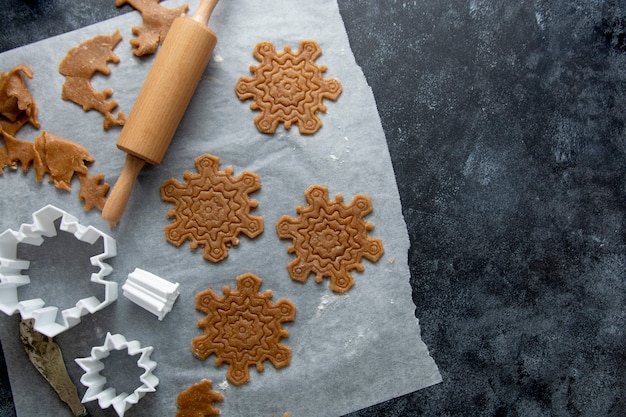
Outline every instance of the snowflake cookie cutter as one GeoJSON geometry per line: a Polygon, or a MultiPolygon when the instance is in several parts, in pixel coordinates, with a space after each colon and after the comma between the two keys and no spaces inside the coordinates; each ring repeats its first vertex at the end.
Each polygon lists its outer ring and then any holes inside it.
{"type": "Polygon", "coordinates": [[[78,324],[83,316],[89,313],[93,314],[109,305],[117,299],[118,287],[116,282],[103,279],[112,272],[112,267],[103,261],[116,255],[116,244],[113,238],[93,227],[81,225],[77,218],[52,205],[48,205],[32,214],[33,224],[21,224],[19,231],[9,229],[0,234],[0,310],[9,316],[19,311],[22,319],[34,319],[34,329],[49,337],[53,337],[78,324]],[[57,235],[55,223],[60,218],[59,230],[73,234],[79,240],[93,245],[101,237],[103,242],[103,252],[90,258],[91,265],[98,268],[98,272],[91,273],[91,281],[104,286],[104,301],[92,296],[78,300],[75,306],[61,311],[61,323],[57,322],[58,307],[47,306],[43,299],[18,300],[17,288],[30,283],[30,277],[20,272],[29,268],[30,262],[25,260],[17,259],[17,247],[20,243],[40,246],[43,242],[43,237],[52,237],[57,235]]]}
{"type": "Polygon", "coordinates": [[[149,392],[155,392],[160,380],[152,373],[158,364],[149,358],[153,350],[153,346],[143,347],[137,340],[129,341],[122,335],[107,333],[104,344],[100,346],[92,347],[90,356],[74,360],[85,372],[79,380],[87,389],[81,401],[84,403],[96,400],[102,410],[112,406],[120,417],[149,392]],[[107,379],[99,373],[105,367],[101,360],[107,358],[112,350],[127,350],[130,357],[141,354],[137,362],[138,367],[144,370],[140,378],[141,385],[131,394],[125,393],[117,394],[115,387],[106,387],[107,379]]]}
{"type": "Polygon", "coordinates": [[[142,307],[157,316],[161,321],[171,309],[179,294],[179,283],[172,283],[156,275],[137,267],[133,272],[129,274],[126,282],[122,287],[124,296],[136,304],[142,307]]]}

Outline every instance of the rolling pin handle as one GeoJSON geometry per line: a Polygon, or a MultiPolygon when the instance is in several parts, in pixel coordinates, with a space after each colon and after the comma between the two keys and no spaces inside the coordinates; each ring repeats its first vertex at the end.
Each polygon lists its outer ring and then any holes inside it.
{"type": "Polygon", "coordinates": [[[115,226],[121,218],[129,199],[134,183],[138,175],[146,162],[142,159],[138,158],[131,154],[127,154],[124,166],[118,179],[109,196],[102,212],[102,217],[109,222],[111,227],[115,226]]]}
{"type": "Polygon", "coordinates": [[[160,163],[207,65],[217,40],[216,36],[207,26],[209,19],[219,0],[201,0],[197,10],[192,17],[180,17],[174,20],[166,38],[141,89],[117,142],[117,147],[128,154],[122,171],[105,204],[101,216],[113,227],[119,222],[127,204],[136,178],[146,162],[155,165],[160,163]]]}
{"type": "Polygon", "coordinates": [[[214,8],[217,4],[219,0],[201,0],[201,1],[197,9],[191,18],[196,21],[205,25],[207,25],[214,8]]]}

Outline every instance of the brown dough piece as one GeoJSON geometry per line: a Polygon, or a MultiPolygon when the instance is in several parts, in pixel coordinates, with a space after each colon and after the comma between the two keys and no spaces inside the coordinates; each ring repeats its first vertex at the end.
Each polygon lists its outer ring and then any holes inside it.
{"type": "Polygon", "coordinates": [[[114,93],[111,88],[98,92],[94,89],[91,83],[91,79],[96,72],[108,75],[111,71],[107,63],[119,63],[120,58],[112,51],[122,38],[120,30],[110,35],[98,35],[69,50],[66,56],[59,65],[59,72],[66,77],[62,90],[62,98],[82,106],[85,111],[96,110],[104,115],[103,127],[106,131],[115,125],[122,125],[126,122],[124,113],[118,112],[117,117],[111,113],[119,105],[116,100],[106,101],[114,93]]]}
{"type": "Polygon", "coordinates": [[[175,417],[195,417],[216,416],[220,414],[220,410],[214,407],[214,403],[223,401],[224,397],[219,393],[212,390],[212,381],[204,379],[193,385],[186,390],[181,392],[177,398],[178,411],[175,417]]]}
{"type": "Polygon", "coordinates": [[[381,239],[369,238],[367,233],[374,228],[373,224],[364,220],[365,216],[373,211],[373,207],[369,197],[357,194],[351,204],[344,204],[342,195],[337,194],[334,200],[329,200],[327,188],[320,185],[313,185],[304,193],[310,206],[306,207],[299,206],[295,209],[299,217],[294,219],[286,215],[282,216],[277,223],[276,229],[280,239],[292,239],[293,244],[287,248],[289,253],[295,253],[296,258],[287,265],[292,280],[304,283],[310,274],[316,274],[316,282],[321,283],[324,277],[329,278],[331,290],[340,293],[346,293],[354,284],[351,270],[363,271],[364,267],[361,261],[363,257],[375,263],[385,253],[381,239]]]}
{"type": "Polygon", "coordinates": [[[257,207],[257,201],[249,198],[248,194],[261,189],[261,183],[258,175],[246,170],[238,177],[234,177],[232,167],[228,167],[223,171],[219,171],[220,159],[214,156],[206,154],[196,158],[195,163],[198,173],[193,175],[190,171],[184,172],[185,184],[169,178],[161,187],[161,197],[163,201],[174,203],[175,207],[167,212],[168,217],[174,218],[174,222],[165,227],[166,240],[178,247],[189,239],[191,249],[195,250],[198,246],[204,246],[203,257],[211,262],[219,262],[227,257],[229,247],[239,245],[239,235],[242,233],[252,239],[258,236],[264,231],[263,220],[260,216],[254,216],[250,214],[251,209],[257,207]]]}
{"type": "Polygon", "coordinates": [[[293,52],[289,46],[285,46],[284,51],[279,53],[271,42],[262,42],[256,45],[253,55],[262,64],[250,67],[253,77],[241,77],[234,88],[239,100],[253,99],[250,109],[262,111],[254,120],[257,129],[263,133],[273,134],[280,123],[288,130],[293,124],[297,124],[300,134],[312,135],[322,126],[322,120],[315,114],[327,111],[323,103],[324,99],[336,100],[342,92],[342,87],[337,79],[324,79],[323,74],[328,69],[324,66],[319,66],[314,62],[322,53],[321,49],[315,41],[310,40],[301,42],[297,53],[293,52]]]}
{"type": "Polygon", "coordinates": [[[125,4],[129,4],[141,13],[143,21],[143,26],[133,27],[131,32],[138,37],[130,41],[134,55],[139,56],[153,54],[164,40],[174,19],[186,13],[190,7],[187,4],[171,9],[166,8],[160,5],[160,0],[116,0],[116,6],[120,7],[125,4]]]}
{"type": "Polygon", "coordinates": [[[0,146],[0,175],[1,173],[2,175],[4,166],[9,165],[9,161],[8,152],[6,146],[0,146]]]}
{"type": "Polygon", "coordinates": [[[44,131],[35,139],[34,143],[35,151],[34,165],[37,181],[41,182],[46,174],[50,175],[49,181],[54,183],[56,187],[70,192],[70,183],[74,173],[86,175],[89,170],[85,163],[90,163],[95,160],[84,147],[44,131]]]}
{"type": "Polygon", "coordinates": [[[13,135],[26,123],[31,123],[35,128],[39,128],[40,124],[37,118],[38,109],[35,101],[29,91],[24,78],[32,79],[33,73],[31,69],[25,64],[20,64],[9,71],[0,74],[0,130],[1,130],[13,135]]]}
{"type": "Polygon", "coordinates": [[[106,201],[106,196],[111,186],[104,181],[104,174],[98,174],[89,177],[86,163],[90,163],[95,160],[84,147],[56,136],[45,131],[40,133],[33,143],[19,140],[5,132],[0,132],[5,145],[0,147],[0,174],[3,174],[3,167],[8,166],[15,171],[20,163],[24,172],[28,171],[32,163],[35,168],[37,181],[41,182],[46,174],[50,175],[49,181],[54,183],[57,188],[70,191],[70,185],[73,175],[77,173],[81,186],[78,197],[85,202],[84,210],[88,211],[95,207],[102,210],[106,201]]]}
{"type": "Polygon", "coordinates": [[[212,354],[216,355],[215,363],[218,367],[225,362],[230,364],[226,376],[229,381],[238,386],[250,381],[249,367],[254,365],[259,372],[264,369],[264,361],[268,360],[277,368],[282,368],[290,364],[291,350],[288,346],[280,344],[280,339],[288,336],[289,332],[282,328],[282,323],[294,321],[296,312],[295,304],[286,299],[280,299],[275,304],[271,302],[272,291],[259,292],[262,282],[261,278],[249,273],[237,277],[237,288],[232,290],[226,285],[223,290],[225,296],[219,297],[210,288],[196,295],[196,309],[207,315],[198,322],[198,327],[203,328],[204,334],[193,339],[192,344],[192,353],[202,361],[212,354]]]}
{"type": "Polygon", "coordinates": [[[2,131],[1,134],[6,146],[0,147],[0,174],[2,174],[4,166],[9,166],[11,169],[16,170],[18,166],[18,161],[22,166],[23,172],[29,171],[28,170],[35,157],[35,150],[32,143],[19,140],[15,138],[5,131],[2,131]]]}

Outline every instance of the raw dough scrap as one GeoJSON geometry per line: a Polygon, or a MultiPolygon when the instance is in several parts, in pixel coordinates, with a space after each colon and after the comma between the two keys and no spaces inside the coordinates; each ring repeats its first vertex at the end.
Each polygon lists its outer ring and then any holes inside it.
{"type": "Polygon", "coordinates": [[[74,173],[78,176],[81,186],[79,193],[79,200],[85,201],[84,210],[87,211],[94,207],[102,210],[106,199],[106,195],[110,187],[109,183],[103,183],[104,175],[100,173],[89,177],[87,163],[91,163],[95,160],[84,147],[44,131],[34,140],[35,156],[34,164],[37,180],[41,182],[46,174],[50,175],[49,180],[58,188],[70,191],[70,184],[74,173]]]}
{"type": "Polygon", "coordinates": [[[166,240],[179,247],[185,240],[190,240],[190,246],[193,251],[199,246],[204,246],[203,257],[211,262],[218,262],[228,257],[228,247],[239,244],[238,234],[242,233],[252,239],[263,232],[263,218],[251,215],[250,210],[258,206],[258,201],[247,198],[249,194],[260,189],[261,185],[258,175],[245,170],[239,177],[234,177],[232,167],[228,167],[223,171],[219,171],[220,159],[206,153],[195,160],[197,175],[187,171],[183,174],[186,183],[181,183],[171,178],[161,185],[161,197],[163,201],[174,203],[175,207],[167,212],[167,216],[174,219],[173,223],[165,227],[166,240]]]}
{"type": "Polygon", "coordinates": [[[85,111],[95,109],[104,115],[103,127],[106,131],[115,125],[124,125],[126,116],[121,111],[115,116],[111,113],[118,105],[117,100],[106,101],[113,94],[113,90],[109,88],[98,92],[92,86],[91,79],[96,72],[108,75],[111,71],[107,63],[120,63],[120,58],[112,51],[122,38],[121,32],[118,30],[110,35],[98,35],[70,49],[59,65],[59,72],[66,78],[62,88],[62,98],[82,106],[85,111]]]}
{"type": "Polygon", "coordinates": [[[3,174],[3,168],[7,166],[15,171],[18,167],[18,161],[22,166],[23,172],[27,172],[35,157],[35,150],[32,143],[19,140],[12,136],[7,131],[1,131],[0,133],[5,144],[5,146],[0,147],[0,174],[3,174]]]}
{"type": "Polygon", "coordinates": [[[7,72],[0,73],[0,131],[4,131],[13,136],[25,123],[31,123],[35,128],[39,128],[40,124],[37,118],[38,109],[35,101],[29,91],[24,78],[32,79],[33,73],[31,69],[25,64],[20,64],[7,72]]]}
{"type": "Polygon", "coordinates": [[[354,284],[351,270],[363,271],[362,256],[375,263],[384,253],[382,239],[368,238],[368,233],[375,225],[364,220],[365,216],[373,211],[373,207],[370,198],[359,194],[355,196],[353,202],[347,205],[343,203],[343,197],[338,193],[333,201],[328,199],[328,188],[319,185],[312,185],[304,194],[310,206],[306,207],[299,206],[295,209],[299,217],[294,219],[286,215],[282,216],[277,223],[276,230],[281,239],[292,239],[293,244],[288,247],[288,253],[296,253],[296,258],[287,265],[292,280],[305,283],[311,273],[316,274],[316,282],[320,283],[324,277],[329,277],[331,290],[340,293],[346,293],[354,284]]]}
{"type": "Polygon", "coordinates": [[[214,402],[223,401],[224,396],[212,389],[212,381],[204,379],[185,390],[180,393],[177,398],[178,411],[175,417],[195,417],[216,416],[220,414],[220,410],[214,407],[214,402]]]}
{"type": "Polygon", "coordinates": [[[196,296],[196,309],[208,316],[198,321],[198,327],[204,328],[204,334],[193,339],[192,344],[192,353],[202,361],[212,354],[216,355],[215,363],[218,367],[224,362],[228,363],[227,379],[234,384],[239,386],[249,381],[249,367],[255,365],[260,373],[264,368],[263,361],[268,360],[277,368],[283,368],[290,363],[292,349],[279,343],[280,339],[288,336],[289,332],[282,328],[282,323],[294,321],[296,310],[294,304],[286,299],[280,299],[274,305],[271,301],[272,292],[258,293],[263,280],[251,273],[242,275],[237,278],[237,288],[233,291],[227,286],[223,287],[224,296],[220,297],[209,288],[196,296]]]}
{"type": "Polygon", "coordinates": [[[110,184],[104,182],[104,174],[100,173],[93,176],[78,174],[78,176],[81,186],[78,197],[80,200],[85,202],[83,210],[88,211],[95,207],[102,211],[106,202],[106,196],[110,188],[110,184]]]}
{"type": "Polygon", "coordinates": [[[50,175],[49,181],[54,183],[57,188],[70,191],[70,183],[74,173],[86,175],[88,171],[88,167],[84,164],[94,162],[94,159],[84,147],[44,131],[34,141],[35,152],[34,165],[37,181],[41,182],[46,174],[50,175]]]}
{"type": "Polygon", "coordinates": [[[174,19],[182,15],[186,14],[189,8],[187,4],[171,9],[166,8],[160,5],[160,0],[116,0],[116,6],[120,7],[125,4],[129,4],[141,13],[143,21],[143,26],[133,27],[131,32],[138,37],[130,41],[134,53],[137,57],[154,53],[158,47],[164,40],[174,19]]]}
{"type": "Polygon", "coordinates": [[[322,120],[315,115],[319,112],[327,112],[322,102],[324,98],[336,100],[343,90],[337,79],[323,79],[323,75],[327,70],[326,66],[319,66],[314,62],[322,53],[321,49],[315,41],[310,40],[301,42],[297,53],[292,52],[289,46],[284,46],[284,52],[278,54],[271,42],[262,42],[256,45],[253,55],[262,64],[249,66],[254,77],[247,78],[241,77],[234,88],[240,100],[254,99],[250,106],[251,110],[261,110],[261,114],[254,119],[257,128],[260,132],[270,134],[274,133],[279,123],[283,123],[287,130],[295,122],[301,134],[314,134],[322,125],[322,120]]]}
{"type": "Polygon", "coordinates": [[[18,167],[18,163],[22,165],[23,172],[27,172],[32,164],[35,170],[37,181],[41,182],[46,174],[50,175],[49,181],[54,183],[57,188],[69,191],[72,177],[75,173],[80,181],[79,200],[85,201],[84,210],[88,211],[95,207],[103,209],[106,198],[110,185],[104,182],[104,174],[98,174],[89,177],[87,164],[95,160],[84,147],[44,131],[38,135],[33,143],[19,140],[3,131],[0,134],[6,146],[0,146],[0,174],[3,174],[3,167],[8,166],[15,171],[18,167]]]}

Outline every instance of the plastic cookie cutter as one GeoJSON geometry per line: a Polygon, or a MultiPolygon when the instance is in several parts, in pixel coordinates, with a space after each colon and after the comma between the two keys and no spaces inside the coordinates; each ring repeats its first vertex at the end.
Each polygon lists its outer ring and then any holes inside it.
{"type": "Polygon", "coordinates": [[[120,417],[149,392],[154,392],[160,380],[152,373],[158,364],[149,358],[153,351],[153,347],[142,347],[138,341],[129,341],[121,334],[112,335],[107,333],[104,344],[91,348],[91,356],[83,358],[78,358],[74,360],[85,372],[79,381],[88,389],[81,400],[83,404],[97,399],[100,408],[105,409],[112,406],[120,417]],[[124,350],[125,348],[130,356],[140,355],[136,365],[144,371],[140,377],[141,385],[131,394],[125,393],[117,394],[114,387],[106,387],[107,379],[99,373],[105,368],[101,360],[107,358],[113,350],[124,350]]]}
{"type": "Polygon", "coordinates": [[[173,305],[179,294],[179,284],[170,282],[158,276],[137,267],[133,272],[129,274],[126,282],[122,287],[124,296],[135,303],[157,316],[161,321],[167,313],[171,310],[173,305]]]}
{"type": "Polygon", "coordinates": [[[35,330],[51,338],[78,324],[82,316],[99,311],[117,299],[118,287],[116,282],[103,279],[112,272],[112,267],[103,261],[116,255],[116,244],[113,238],[93,227],[79,224],[77,218],[54,206],[48,205],[32,214],[33,224],[21,224],[19,231],[9,229],[0,234],[0,310],[9,316],[19,311],[23,320],[33,319],[35,330]],[[43,242],[43,237],[57,236],[55,222],[61,218],[59,229],[73,234],[78,240],[92,244],[102,237],[103,243],[103,252],[90,258],[91,265],[98,268],[98,272],[91,273],[91,281],[104,286],[104,302],[93,296],[79,300],[74,307],[61,311],[61,323],[57,322],[58,307],[46,306],[42,299],[19,300],[17,288],[30,283],[30,277],[20,272],[29,268],[30,262],[17,259],[17,247],[19,243],[40,246],[43,242]]]}

